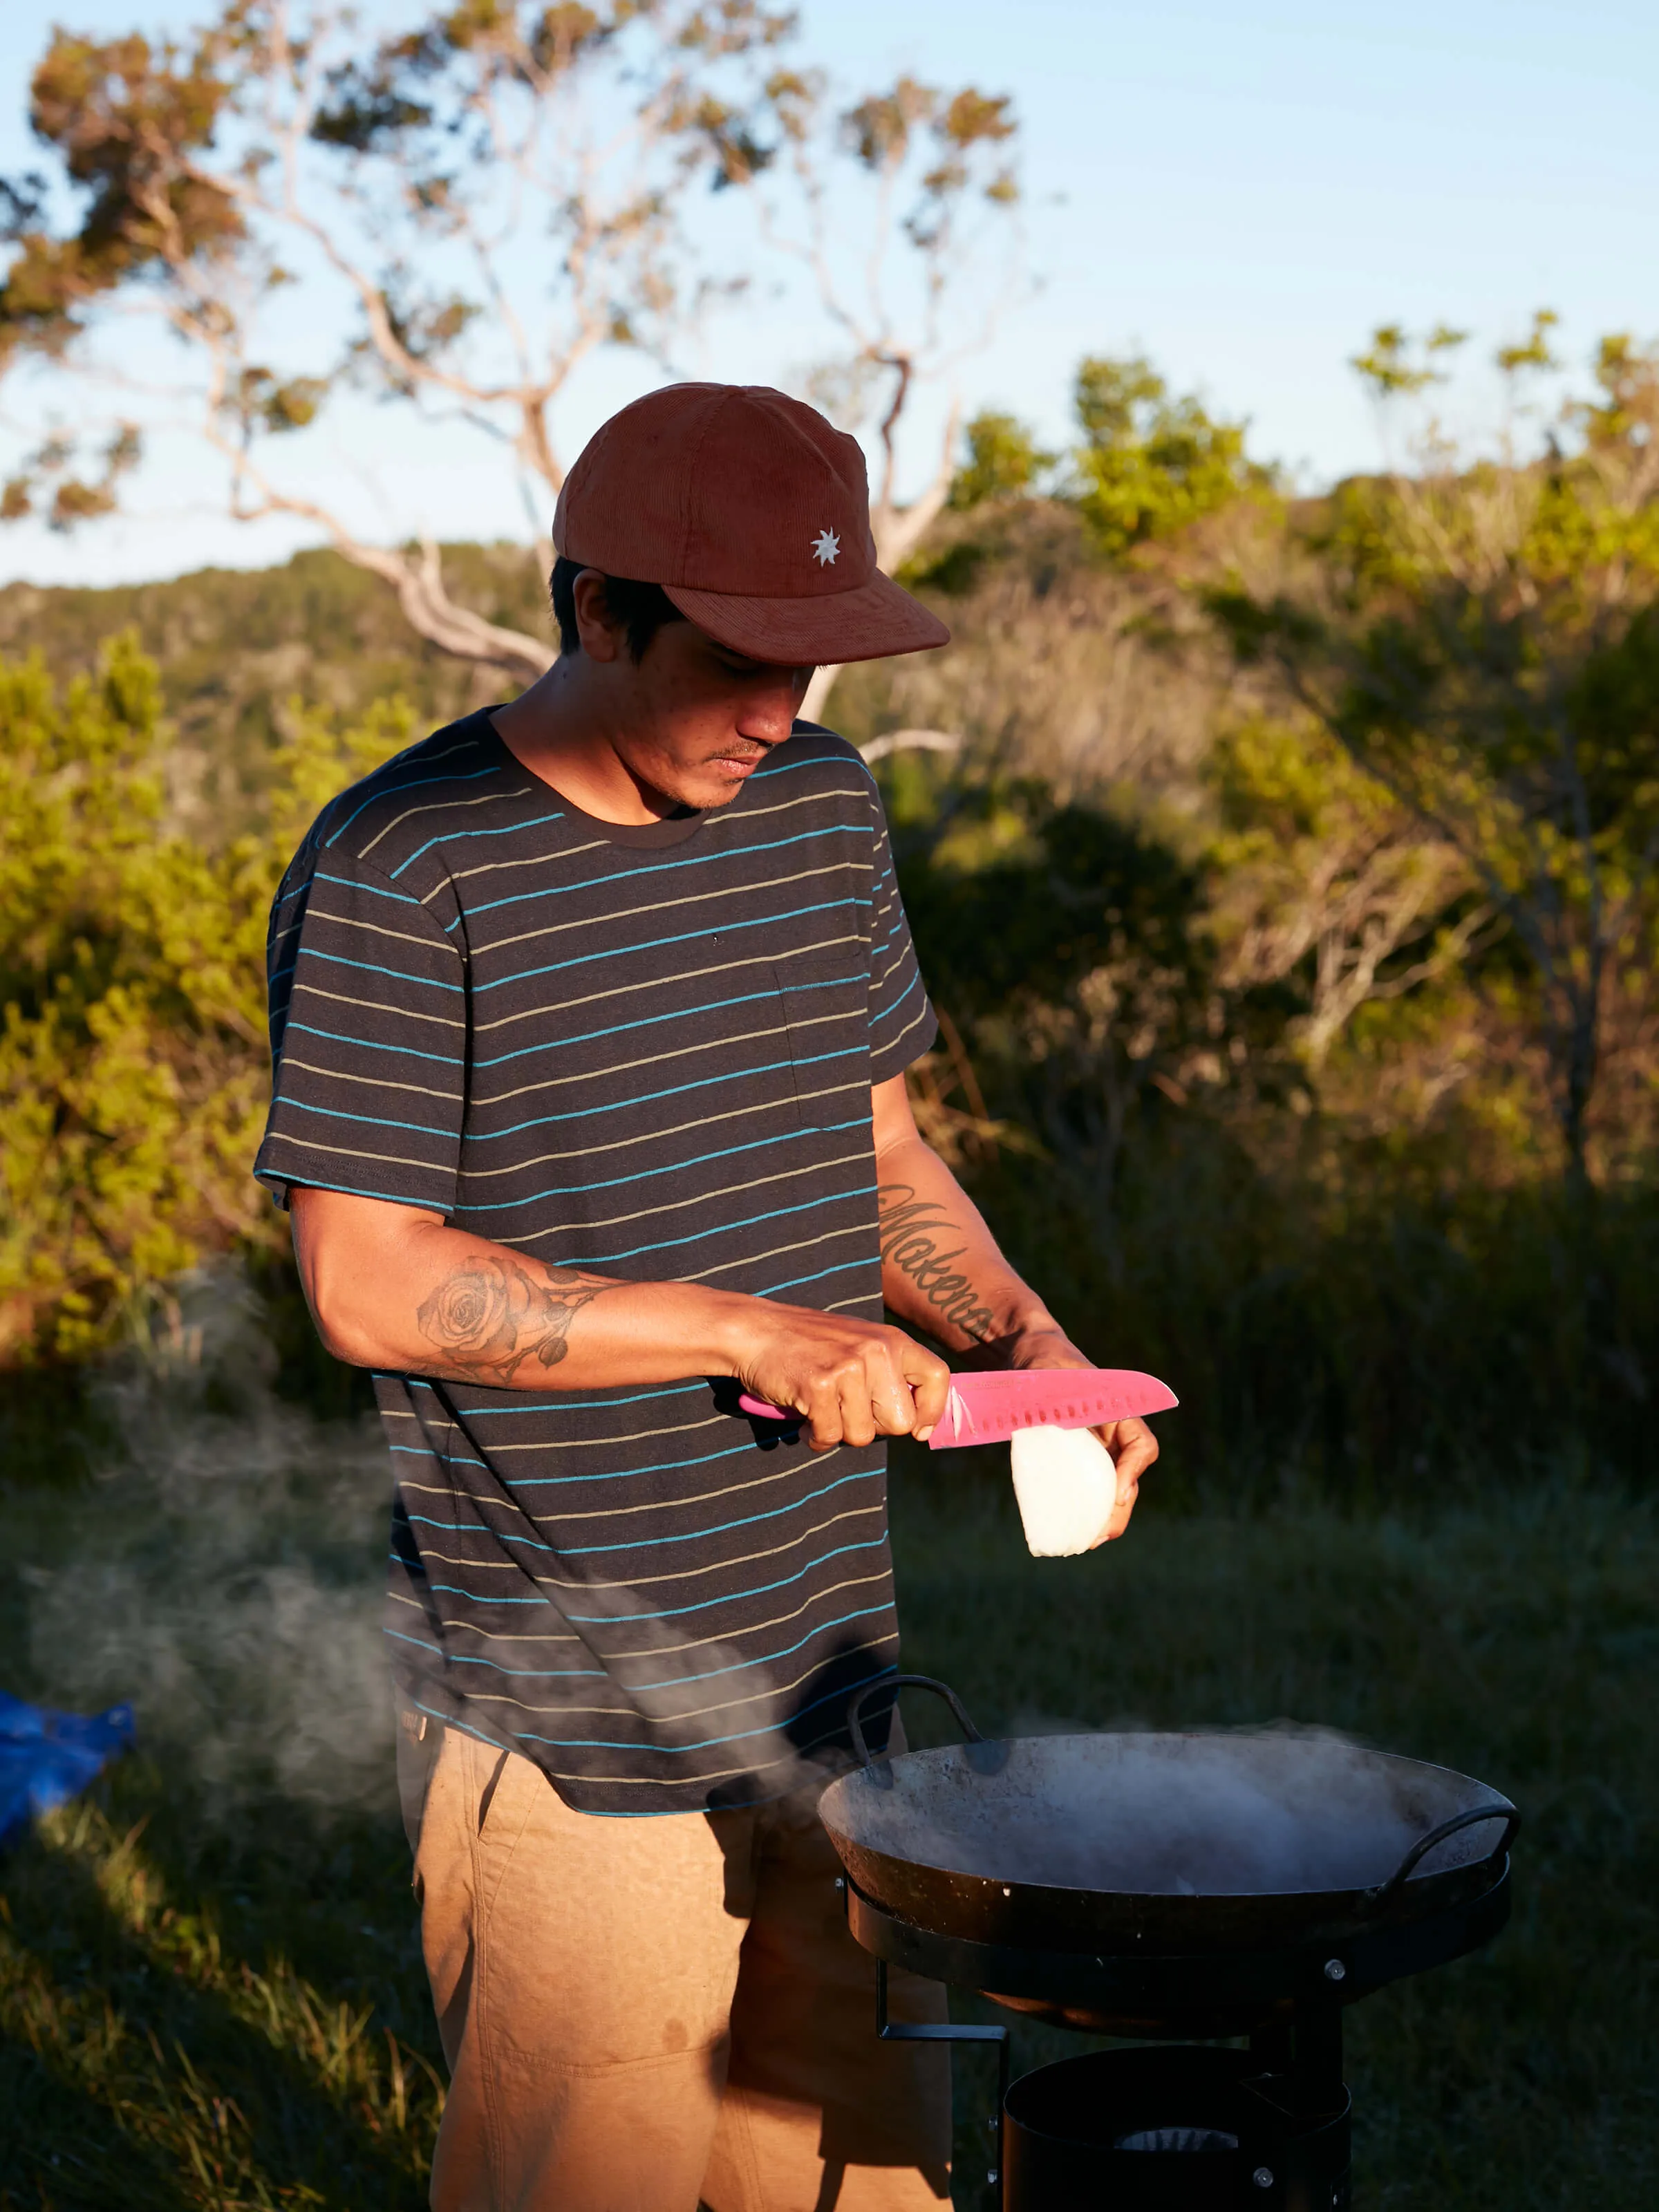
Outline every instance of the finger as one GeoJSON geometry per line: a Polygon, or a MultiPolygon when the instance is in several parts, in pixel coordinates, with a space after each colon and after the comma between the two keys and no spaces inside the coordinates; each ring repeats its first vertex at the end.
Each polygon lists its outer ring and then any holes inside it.
{"type": "Polygon", "coordinates": [[[1138,1486],[1131,1484],[1127,1489],[1120,1486],[1113,1509],[1102,1531],[1090,1548],[1097,1548],[1121,1536],[1127,1529],[1138,1498],[1138,1486]]]}
{"type": "Polygon", "coordinates": [[[1139,1486],[1132,1483],[1126,1486],[1121,1486],[1109,1527],[1113,1538],[1121,1536],[1127,1529],[1138,1501],[1139,1486]]]}
{"type": "Polygon", "coordinates": [[[880,1386],[873,1383],[865,1362],[843,1368],[838,1377],[842,1441],[854,1449],[865,1449],[873,1442],[878,1429],[874,1392],[880,1386]]]}
{"type": "Polygon", "coordinates": [[[916,1408],[912,1389],[897,1356],[897,1347],[890,1340],[897,1333],[884,1331],[882,1340],[865,1350],[866,1389],[877,1433],[890,1436],[910,1434],[916,1425],[916,1408]]]}
{"type": "Polygon", "coordinates": [[[1136,1484],[1159,1456],[1159,1444],[1153,1432],[1139,1419],[1128,1418],[1095,1431],[1112,1455],[1117,1470],[1120,1495],[1126,1486],[1136,1484]]]}
{"type": "Polygon", "coordinates": [[[943,1415],[951,1385],[951,1371],[946,1362],[897,1331],[899,1340],[897,1352],[902,1374],[913,1395],[915,1411],[912,1434],[925,1443],[943,1415]]]}
{"type": "Polygon", "coordinates": [[[809,1445],[814,1451],[826,1451],[833,1449],[843,1440],[843,1407],[842,1395],[833,1381],[827,1378],[810,1384],[805,1391],[809,1445]]]}
{"type": "Polygon", "coordinates": [[[1113,1457],[1115,1476],[1115,1496],[1113,1510],[1091,1549],[1116,1539],[1126,1531],[1137,1501],[1140,1475],[1158,1459],[1159,1448],[1157,1438],[1143,1421],[1131,1416],[1117,1423],[1106,1425],[1094,1431],[1113,1457]]]}

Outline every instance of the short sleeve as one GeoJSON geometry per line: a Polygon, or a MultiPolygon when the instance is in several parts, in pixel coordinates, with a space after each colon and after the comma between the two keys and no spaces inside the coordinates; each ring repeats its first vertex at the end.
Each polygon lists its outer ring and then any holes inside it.
{"type": "Polygon", "coordinates": [[[900,1074],[932,1046],[937,1030],[936,1019],[924,987],[900,895],[884,818],[878,798],[872,793],[876,831],[872,874],[872,916],[870,958],[869,1007],[872,1082],[878,1085],[900,1074]]]}
{"type": "Polygon", "coordinates": [[[467,1022],[463,960],[440,923],[411,893],[341,847],[312,844],[295,859],[272,907],[268,958],[274,1095],[254,1172],[285,1203],[289,1184],[310,1184],[449,1212],[454,1209],[464,1106],[467,1022]]]}

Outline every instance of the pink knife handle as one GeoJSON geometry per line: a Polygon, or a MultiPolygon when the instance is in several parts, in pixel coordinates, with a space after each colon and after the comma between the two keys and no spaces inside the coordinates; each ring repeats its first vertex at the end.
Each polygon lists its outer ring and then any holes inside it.
{"type": "Polygon", "coordinates": [[[804,1417],[798,1413],[782,1409],[744,1392],[738,1395],[738,1404],[740,1410],[752,1417],[780,1422],[799,1422],[804,1417]]]}

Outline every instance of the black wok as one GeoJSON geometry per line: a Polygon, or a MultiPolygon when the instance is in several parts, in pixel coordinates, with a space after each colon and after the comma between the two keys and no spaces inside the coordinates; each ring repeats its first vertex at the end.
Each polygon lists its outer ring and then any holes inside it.
{"type": "Polygon", "coordinates": [[[1464,1775],[1313,1733],[1099,1734],[982,1740],[951,1691],[927,1677],[901,1676],[861,1692],[848,1718],[864,1765],[836,1780],[822,1796],[819,1814],[854,1885],[876,1906],[920,1929],[983,1943],[1097,1954],[1261,1952],[1411,1923],[1480,1897],[1501,1878],[1519,1816],[1510,1802],[1464,1775]],[[911,1684],[945,1696],[969,1741],[964,1745],[871,1759],[859,1716],[873,1698],[911,1684]]]}

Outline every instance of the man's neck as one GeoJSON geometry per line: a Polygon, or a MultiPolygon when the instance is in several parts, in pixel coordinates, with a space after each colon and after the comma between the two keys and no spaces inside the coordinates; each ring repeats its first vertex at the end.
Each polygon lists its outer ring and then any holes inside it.
{"type": "Polygon", "coordinates": [[[621,758],[585,693],[580,664],[573,658],[557,661],[516,700],[490,711],[490,720],[500,738],[521,765],[580,811],[617,826],[641,826],[661,821],[677,811],[677,802],[639,780],[621,758]]]}

